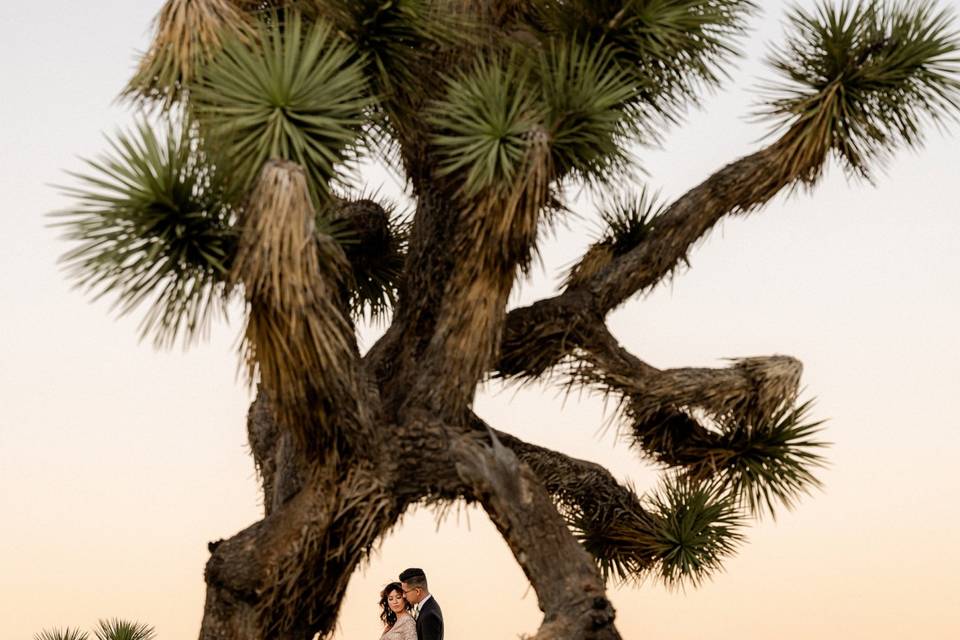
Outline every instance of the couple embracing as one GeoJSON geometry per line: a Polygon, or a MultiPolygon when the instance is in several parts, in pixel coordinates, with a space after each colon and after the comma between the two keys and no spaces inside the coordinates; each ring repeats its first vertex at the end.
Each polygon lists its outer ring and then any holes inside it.
{"type": "Polygon", "coordinates": [[[380,594],[381,619],[386,627],[380,640],[443,640],[443,619],[441,610],[435,598],[430,594],[426,576],[423,570],[416,568],[410,568],[399,574],[399,582],[390,582],[380,594]]]}

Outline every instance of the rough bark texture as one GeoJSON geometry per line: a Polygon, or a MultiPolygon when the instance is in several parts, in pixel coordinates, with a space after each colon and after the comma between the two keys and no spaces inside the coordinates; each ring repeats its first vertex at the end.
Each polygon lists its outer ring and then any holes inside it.
{"type": "MultiPolygon", "coordinates": [[[[528,381],[565,364],[572,384],[602,384],[632,399],[646,398],[646,418],[655,421],[675,420],[675,437],[709,439],[709,433],[685,410],[698,399],[729,411],[764,402],[794,385],[799,370],[792,360],[723,370],[656,370],[623,349],[606,330],[605,315],[636,293],[648,290],[674,271],[694,245],[726,215],[748,212],[797,180],[797,172],[786,171],[777,143],[728,165],[668,207],[644,239],[572,283],[559,295],[507,313],[506,306],[516,276],[529,262],[542,212],[555,196],[545,158],[532,143],[527,174],[539,177],[515,186],[514,192],[463,202],[458,186],[438,177],[424,142],[415,134],[422,123],[413,118],[392,124],[416,204],[391,324],[383,338],[361,359],[353,342],[336,333],[341,349],[299,343],[317,309],[291,300],[278,310],[269,290],[251,302],[251,313],[267,314],[268,321],[300,313],[306,320],[290,320],[289,339],[296,341],[301,361],[323,365],[297,378],[298,362],[274,362],[278,378],[296,380],[295,405],[285,385],[263,387],[248,416],[250,447],[263,484],[265,518],[227,540],[211,544],[202,640],[303,639],[332,632],[349,576],[366,554],[413,503],[459,500],[480,503],[500,531],[535,590],[544,618],[535,640],[612,640],[620,637],[591,544],[623,543],[635,569],[657,560],[641,550],[652,523],[638,497],[599,466],[531,445],[483,425],[470,410],[477,385],[489,375],[528,381]],[[384,433],[403,450],[387,448],[384,433]],[[416,464],[396,465],[395,460],[417,460],[416,464]]],[[[324,306],[321,329],[333,334],[351,326],[341,274],[317,272],[301,283],[305,292],[341,292],[338,304],[324,306]]],[[[362,243],[382,241],[388,217],[371,202],[345,203],[339,218],[351,221],[362,243]]],[[[475,3],[492,11],[494,25],[510,22],[519,3],[475,3]]],[[[376,257],[349,246],[344,257],[355,267],[376,257]]],[[[425,96],[394,95],[397,105],[422,104],[425,96]]],[[[671,444],[657,441],[647,444],[670,461],[671,444]]]]}
{"type": "MultiPolygon", "coordinates": [[[[263,484],[265,519],[225,541],[214,544],[206,572],[208,593],[201,639],[305,638],[331,633],[346,584],[353,570],[408,506],[421,501],[465,500],[481,504],[506,540],[537,593],[545,619],[535,639],[610,639],[619,637],[599,569],[589,553],[591,536],[579,539],[573,530],[584,515],[597,523],[594,542],[606,525],[644,537],[651,523],[634,492],[618,484],[602,467],[544,450],[478,424],[469,407],[477,384],[488,374],[525,379],[541,376],[566,361],[572,384],[599,383],[633,397],[648,397],[650,420],[676,420],[676,438],[709,438],[710,433],[678,408],[683,399],[666,397],[682,377],[691,395],[703,398],[702,389],[720,388],[719,397],[756,402],[771,385],[757,380],[757,369],[658,371],[623,349],[604,327],[604,316],[626,298],[666,277],[697,241],[725,215],[749,209],[735,186],[765,170],[768,150],[733,163],[677,201],[644,242],[554,298],[506,313],[506,302],[515,274],[532,248],[529,220],[504,228],[497,244],[514,242],[514,250],[483,254],[435,250],[477,237],[471,212],[428,180],[415,184],[418,205],[392,326],[363,359],[342,365],[360,381],[351,387],[358,396],[338,407],[347,423],[377,424],[370,433],[390,433],[418,463],[414,468],[394,465],[398,452],[388,452],[376,438],[346,458],[306,455],[291,431],[279,425],[267,393],[262,390],[248,417],[249,444],[263,484]]],[[[363,215],[374,228],[381,217],[365,202],[363,215]]],[[[784,376],[793,384],[798,371],[787,358],[784,376]]],[[[664,458],[671,456],[670,446],[662,444],[664,458]]]]}

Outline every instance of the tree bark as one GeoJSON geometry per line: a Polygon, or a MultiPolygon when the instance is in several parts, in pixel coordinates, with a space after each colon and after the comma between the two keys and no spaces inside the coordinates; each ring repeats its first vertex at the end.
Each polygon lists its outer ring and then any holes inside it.
{"type": "MultiPolygon", "coordinates": [[[[534,588],[545,617],[535,640],[613,640],[619,638],[600,570],[585,546],[613,531],[638,572],[657,560],[631,542],[648,534],[651,522],[638,497],[599,467],[530,445],[480,424],[470,410],[476,387],[489,374],[525,380],[544,376],[564,362],[573,362],[572,381],[583,384],[595,379],[631,398],[645,396],[661,402],[676,417],[683,417],[683,398],[656,396],[653,380],[675,385],[682,371],[659,371],[623,350],[606,330],[604,316],[635,293],[646,291],[674,271],[700,239],[726,215],[750,211],[798,178],[783,170],[778,143],[726,166],[668,207],[641,241],[571,283],[560,295],[505,313],[515,277],[535,247],[539,212],[552,196],[550,174],[534,184],[520,184],[510,197],[462,202],[458,185],[437,176],[427,148],[412,123],[396,123],[404,162],[417,204],[391,327],[362,360],[351,343],[334,357],[333,367],[312,367],[317,381],[338,390],[335,397],[306,381],[302,398],[323,400],[321,421],[310,403],[274,406],[268,398],[286,388],[265,389],[251,408],[248,423],[250,446],[263,485],[265,518],[229,539],[214,544],[206,572],[208,592],[201,639],[307,638],[332,632],[347,582],[355,567],[412,503],[459,500],[479,502],[502,534],[534,588]],[[320,429],[337,450],[303,448],[320,429]],[[597,525],[578,539],[570,529],[589,520],[597,525]],[[278,424],[277,414],[300,417],[303,424],[278,424]]],[[[683,370],[684,380],[756,391],[783,389],[743,371],[683,370]]],[[[373,202],[364,201],[341,213],[366,237],[383,239],[386,218],[373,202]]],[[[474,9],[492,8],[493,22],[505,30],[518,14],[517,3],[478,3],[474,9]]],[[[340,282],[322,282],[326,292],[343,289],[340,282]]],[[[698,430],[703,428],[690,419],[676,428],[698,430]]],[[[330,324],[337,338],[346,322],[330,324]]],[[[372,258],[355,254],[354,263],[372,258]]],[[[424,96],[405,96],[419,104],[424,96]]]]}
{"type": "Polygon", "coordinates": [[[343,478],[332,475],[333,466],[321,467],[295,496],[264,519],[227,540],[211,544],[212,555],[206,566],[207,598],[200,640],[251,640],[265,638],[312,638],[315,633],[325,636],[332,632],[349,579],[356,567],[381,537],[394,525],[406,506],[384,483],[381,475],[372,469],[354,469],[343,478]]]}
{"type": "Polygon", "coordinates": [[[605,585],[594,562],[573,536],[540,481],[527,465],[521,463],[513,452],[503,446],[492,433],[492,444],[486,445],[464,440],[458,441],[454,451],[458,471],[507,542],[536,592],[544,620],[533,640],[618,640],[620,636],[614,625],[615,612],[605,593],[605,585]]]}

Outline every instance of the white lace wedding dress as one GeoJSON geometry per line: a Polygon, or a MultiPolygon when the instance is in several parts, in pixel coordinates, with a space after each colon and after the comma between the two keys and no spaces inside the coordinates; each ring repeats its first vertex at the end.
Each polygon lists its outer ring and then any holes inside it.
{"type": "Polygon", "coordinates": [[[383,633],[380,640],[417,640],[416,623],[412,615],[408,613],[399,617],[398,621],[394,625],[391,629],[383,633]]]}

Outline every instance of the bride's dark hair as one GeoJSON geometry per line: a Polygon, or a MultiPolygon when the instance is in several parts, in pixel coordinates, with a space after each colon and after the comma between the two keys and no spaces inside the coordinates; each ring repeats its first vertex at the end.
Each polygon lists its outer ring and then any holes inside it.
{"type": "MultiPolygon", "coordinates": [[[[403,599],[403,589],[400,582],[391,582],[385,586],[380,595],[380,599],[379,603],[381,608],[381,612],[380,617],[383,622],[391,627],[397,622],[397,615],[390,608],[388,604],[388,598],[392,592],[397,592],[403,599]]],[[[413,606],[404,599],[405,608],[408,612],[413,606]]]]}

